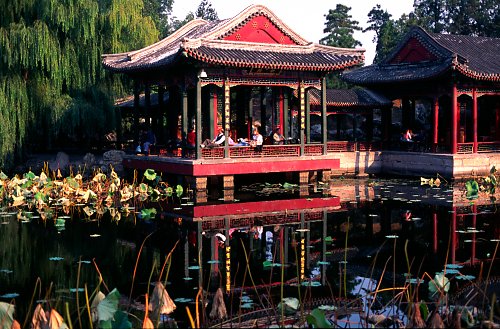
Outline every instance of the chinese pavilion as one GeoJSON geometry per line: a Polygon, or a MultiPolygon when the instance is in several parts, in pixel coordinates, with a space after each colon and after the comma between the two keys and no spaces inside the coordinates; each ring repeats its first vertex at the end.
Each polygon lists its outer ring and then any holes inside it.
{"type": "MultiPolygon", "coordinates": [[[[343,77],[346,81],[378,91],[392,100],[400,100],[402,104],[402,129],[420,129],[429,136],[428,141],[433,147],[428,149],[439,153],[463,154],[492,153],[500,150],[500,39],[459,35],[429,33],[419,27],[413,27],[400,42],[393,52],[380,63],[367,66],[343,73],[343,77]],[[416,109],[420,106],[432,109],[432,113],[424,124],[428,128],[416,127],[416,109]]],[[[385,127],[391,127],[390,111],[383,116],[385,127]]]]}
{"type": "MultiPolygon", "coordinates": [[[[363,64],[364,50],[331,47],[308,42],[292,30],[267,8],[260,5],[251,5],[233,18],[210,22],[199,19],[191,21],[163,40],[142,49],[125,53],[102,55],[103,67],[113,72],[127,74],[135,81],[134,98],[135,107],[139,108],[140,93],[144,90],[146,107],[145,112],[146,122],[158,135],[158,141],[181,139],[192,128],[196,134],[196,146],[192,158],[128,156],[123,165],[133,168],[142,169],[150,168],[194,178],[197,191],[206,190],[208,177],[216,176],[223,177],[225,191],[233,188],[234,175],[282,172],[299,172],[300,181],[307,180],[308,171],[322,170],[326,172],[339,166],[339,161],[335,154],[328,155],[326,112],[326,74],[363,64]],[[261,126],[261,134],[266,136],[277,127],[286,138],[295,138],[297,144],[264,146],[262,152],[256,152],[252,147],[229,147],[227,138],[251,138],[251,127],[258,122],[261,126]],[[307,144],[304,134],[308,120],[306,113],[308,90],[314,88],[320,90],[322,120],[320,143],[307,144]],[[226,138],[224,147],[201,148],[202,140],[214,137],[218,127],[222,127],[226,138]],[[150,96],[154,88],[159,95],[159,106],[152,111],[150,96]],[[291,119],[294,109],[298,114],[298,120],[291,119]],[[168,103],[163,102],[165,92],[169,92],[168,103]],[[292,98],[293,90],[297,91],[298,99],[292,98]]],[[[138,132],[139,118],[137,114],[134,120],[138,132]]],[[[205,200],[200,191],[197,200],[205,200]]]]}

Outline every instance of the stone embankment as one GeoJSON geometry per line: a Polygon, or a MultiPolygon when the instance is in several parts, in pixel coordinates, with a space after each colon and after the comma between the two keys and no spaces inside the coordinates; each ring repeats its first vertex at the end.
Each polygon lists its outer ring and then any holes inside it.
{"type": "Polygon", "coordinates": [[[63,176],[80,173],[85,176],[93,175],[95,171],[100,171],[106,174],[110,173],[112,168],[120,175],[124,173],[122,162],[125,152],[120,150],[110,150],[98,155],[88,153],[84,155],[70,155],[64,152],[59,152],[56,154],[35,154],[31,156],[24,165],[20,165],[15,168],[15,173],[24,173],[30,170],[36,174],[38,174],[48,166],[49,172],[55,172],[59,169],[63,176]]]}

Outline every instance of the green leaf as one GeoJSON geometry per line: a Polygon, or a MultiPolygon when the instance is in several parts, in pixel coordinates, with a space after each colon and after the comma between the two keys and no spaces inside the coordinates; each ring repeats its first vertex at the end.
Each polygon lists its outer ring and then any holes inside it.
{"type": "Polygon", "coordinates": [[[29,171],[29,172],[24,174],[23,177],[29,180],[31,180],[35,179],[36,175],[33,172],[29,171]]]}
{"type": "Polygon", "coordinates": [[[77,189],[80,187],[79,183],[73,178],[72,177],[68,177],[66,180],[66,181],[71,188],[76,190],[77,189]]]}
{"type": "Polygon", "coordinates": [[[263,267],[272,267],[273,263],[272,261],[268,260],[267,260],[263,262],[263,267]]]}
{"type": "Polygon", "coordinates": [[[105,322],[113,319],[116,312],[117,312],[119,299],[120,298],[120,294],[116,288],[107,295],[105,299],[100,302],[97,307],[98,317],[100,320],[100,324],[103,320],[105,322]]]}
{"type": "Polygon", "coordinates": [[[15,309],[15,306],[9,303],[4,302],[0,302],[0,329],[10,329],[14,320],[13,314],[15,309]]]}
{"type": "Polygon", "coordinates": [[[299,300],[297,298],[291,297],[287,297],[282,299],[282,300],[283,301],[278,304],[278,310],[280,314],[281,312],[282,307],[283,309],[285,314],[289,315],[297,312],[299,308],[300,304],[299,300]]]}
{"type": "Polygon", "coordinates": [[[145,178],[151,181],[155,180],[157,176],[157,175],[153,169],[147,169],[144,174],[145,178]]]}
{"type": "Polygon", "coordinates": [[[293,184],[286,182],[283,184],[283,188],[286,189],[293,189],[293,188],[298,186],[297,184],[293,184]]]}
{"type": "Polygon", "coordinates": [[[145,220],[147,220],[155,217],[156,215],[156,209],[154,208],[151,208],[147,209],[142,209],[141,212],[141,217],[145,220]]]}
{"type": "Polygon", "coordinates": [[[46,197],[42,192],[37,192],[34,197],[36,201],[37,200],[38,202],[38,200],[42,200],[45,201],[46,197]]]}
{"type": "Polygon", "coordinates": [[[466,198],[469,199],[474,199],[478,198],[479,186],[476,180],[469,180],[465,183],[466,191],[466,198]]]}
{"type": "Polygon", "coordinates": [[[445,273],[439,273],[435,275],[434,280],[429,282],[429,292],[433,295],[440,292],[447,293],[450,287],[449,279],[443,274],[445,273]]]}
{"type": "Polygon", "coordinates": [[[310,314],[306,316],[307,323],[313,327],[314,328],[333,328],[332,324],[326,319],[324,311],[318,308],[312,310],[310,314]]]}
{"type": "Polygon", "coordinates": [[[139,186],[139,192],[142,193],[147,193],[148,191],[148,185],[144,183],[141,183],[139,186]]]}
{"type": "Polygon", "coordinates": [[[427,304],[425,302],[421,302],[419,305],[419,308],[423,319],[427,319],[429,314],[429,310],[427,304]]]}
{"type": "Polygon", "coordinates": [[[4,180],[8,179],[8,176],[2,171],[0,171],[0,180],[4,180]]]}
{"type": "Polygon", "coordinates": [[[179,199],[182,196],[183,192],[183,187],[181,185],[177,185],[176,190],[176,194],[179,199]]]}
{"type": "Polygon", "coordinates": [[[114,321],[112,321],[112,328],[115,329],[131,329],[133,324],[129,321],[127,313],[123,312],[122,310],[118,310],[115,314],[114,319],[114,321]]]}
{"type": "Polygon", "coordinates": [[[172,187],[168,186],[170,187],[167,187],[165,191],[167,196],[170,197],[173,195],[173,191],[172,187]]]}

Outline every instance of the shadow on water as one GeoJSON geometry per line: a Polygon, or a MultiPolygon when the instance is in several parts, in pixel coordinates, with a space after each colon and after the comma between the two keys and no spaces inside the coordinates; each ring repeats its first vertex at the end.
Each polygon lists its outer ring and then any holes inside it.
{"type": "MultiPolygon", "coordinates": [[[[39,219],[35,213],[2,213],[0,227],[0,301],[16,301],[16,318],[23,320],[30,309],[31,298],[50,301],[52,307],[62,309],[67,301],[75,311],[78,294],[80,307],[85,304],[84,287],[91,293],[99,284],[99,272],[104,280],[99,289],[107,294],[115,287],[126,297],[130,293],[136,260],[140,252],[132,293],[132,312],[144,310],[145,294],[153,289],[153,282],[165,279],[164,265],[167,254],[176,245],[169,268],[166,289],[178,307],[170,316],[181,326],[188,326],[185,305],[194,311],[199,286],[204,290],[200,319],[204,325],[222,324],[220,319],[211,319],[209,315],[218,287],[222,289],[230,321],[223,322],[228,326],[248,326],[303,322],[312,309],[319,308],[326,312],[326,319],[342,327],[370,326],[369,321],[389,326],[408,322],[409,300],[427,300],[430,313],[437,305],[427,289],[437,273],[443,272],[448,281],[447,302],[479,307],[499,288],[496,282],[485,288],[486,294],[478,295],[477,285],[489,278],[493,283],[500,274],[496,266],[491,267],[500,232],[496,205],[489,200],[476,200],[472,203],[464,197],[460,186],[429,187],[407,180],[338,180],[311,186],[311,197],[298,198],[290,185],[284,193],[282,185],[242,182],[235,197],[246,201],[200,205],[159,204],[156,219],[140,219],[133,211],[116,222],[105,215],[98,220],[78,210],[62,226],[39,219]],[[286,311],[276,307],[284,297],[300,299],[299,306],[288,305],[286,311]]],[[[78,315],[73,310],[71,316],[74,322],[78,315]]]]}

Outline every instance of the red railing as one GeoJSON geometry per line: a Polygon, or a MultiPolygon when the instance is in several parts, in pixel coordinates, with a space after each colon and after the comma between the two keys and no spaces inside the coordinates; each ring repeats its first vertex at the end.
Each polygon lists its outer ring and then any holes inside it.
{"type": "Polygon", "coordinates": [[[307,156],[316,156],[323,155],[323,144],[318,144],[310,145],[310,144],[304,146],[304,154],[307,156]]]}
{"type": "Polygon", "coordinates": [[[300,156],[300,145],[266,145],[262,147],[262,152],[255,151],[255,147],[248,147],[244,146],[240,147],[229,147],[229,156],[232,158],[241,158],[264,157],[296,157],[300,156]]]}
{"type": "Polygon", "coordinates": [[[473,153],[473,143],[458,143],[457,146],[457,153],[460,154],[468,154],[473,153]]]}
{"type": "Polygon", "coordinates": [[[479,143],[478,144],[478,153],[486,153],[490,152],[491,153],[496,152],[500,152],[500,142],[481,142],[479,143]]]}
{"type": "Polygon", "coordinates": [[[334,142],[328,142],[327,145],[327,151],[328,153],[333,152],[352,152],[356,151],[356,142],[344,141],[338,141],[334,142]]]}
{"type": "MultiPolygon", "coordinates": [[[[247,158],[270,157],[300,157],[300,144],[294,144],[292,145],[264,145],[261,152],[256,151],[254,147],[244,146],[237,146],[229,147],[229,158],[247,158]]],[[[327,143],[327,153],[363,151],[372,151],[381,149],[381,142],[361,142],[337,141],[327,143]]],[[[215,147],[213,148],[205,148],[201,149],[201,156],[205,159],[224,159],[224,147],[215,147]]],[[[304,147],[304,156],[319,156],[323,155],[323,144],[306,144],[304,147]]],[[[181,149],[175,149],[172,153],[163,148],[159,148],[158,156],[177,157],[181,157],[182,153],[181,149]]],[[[194,151],[191,151],[186,157],[194,158],[194,151]]]]}

